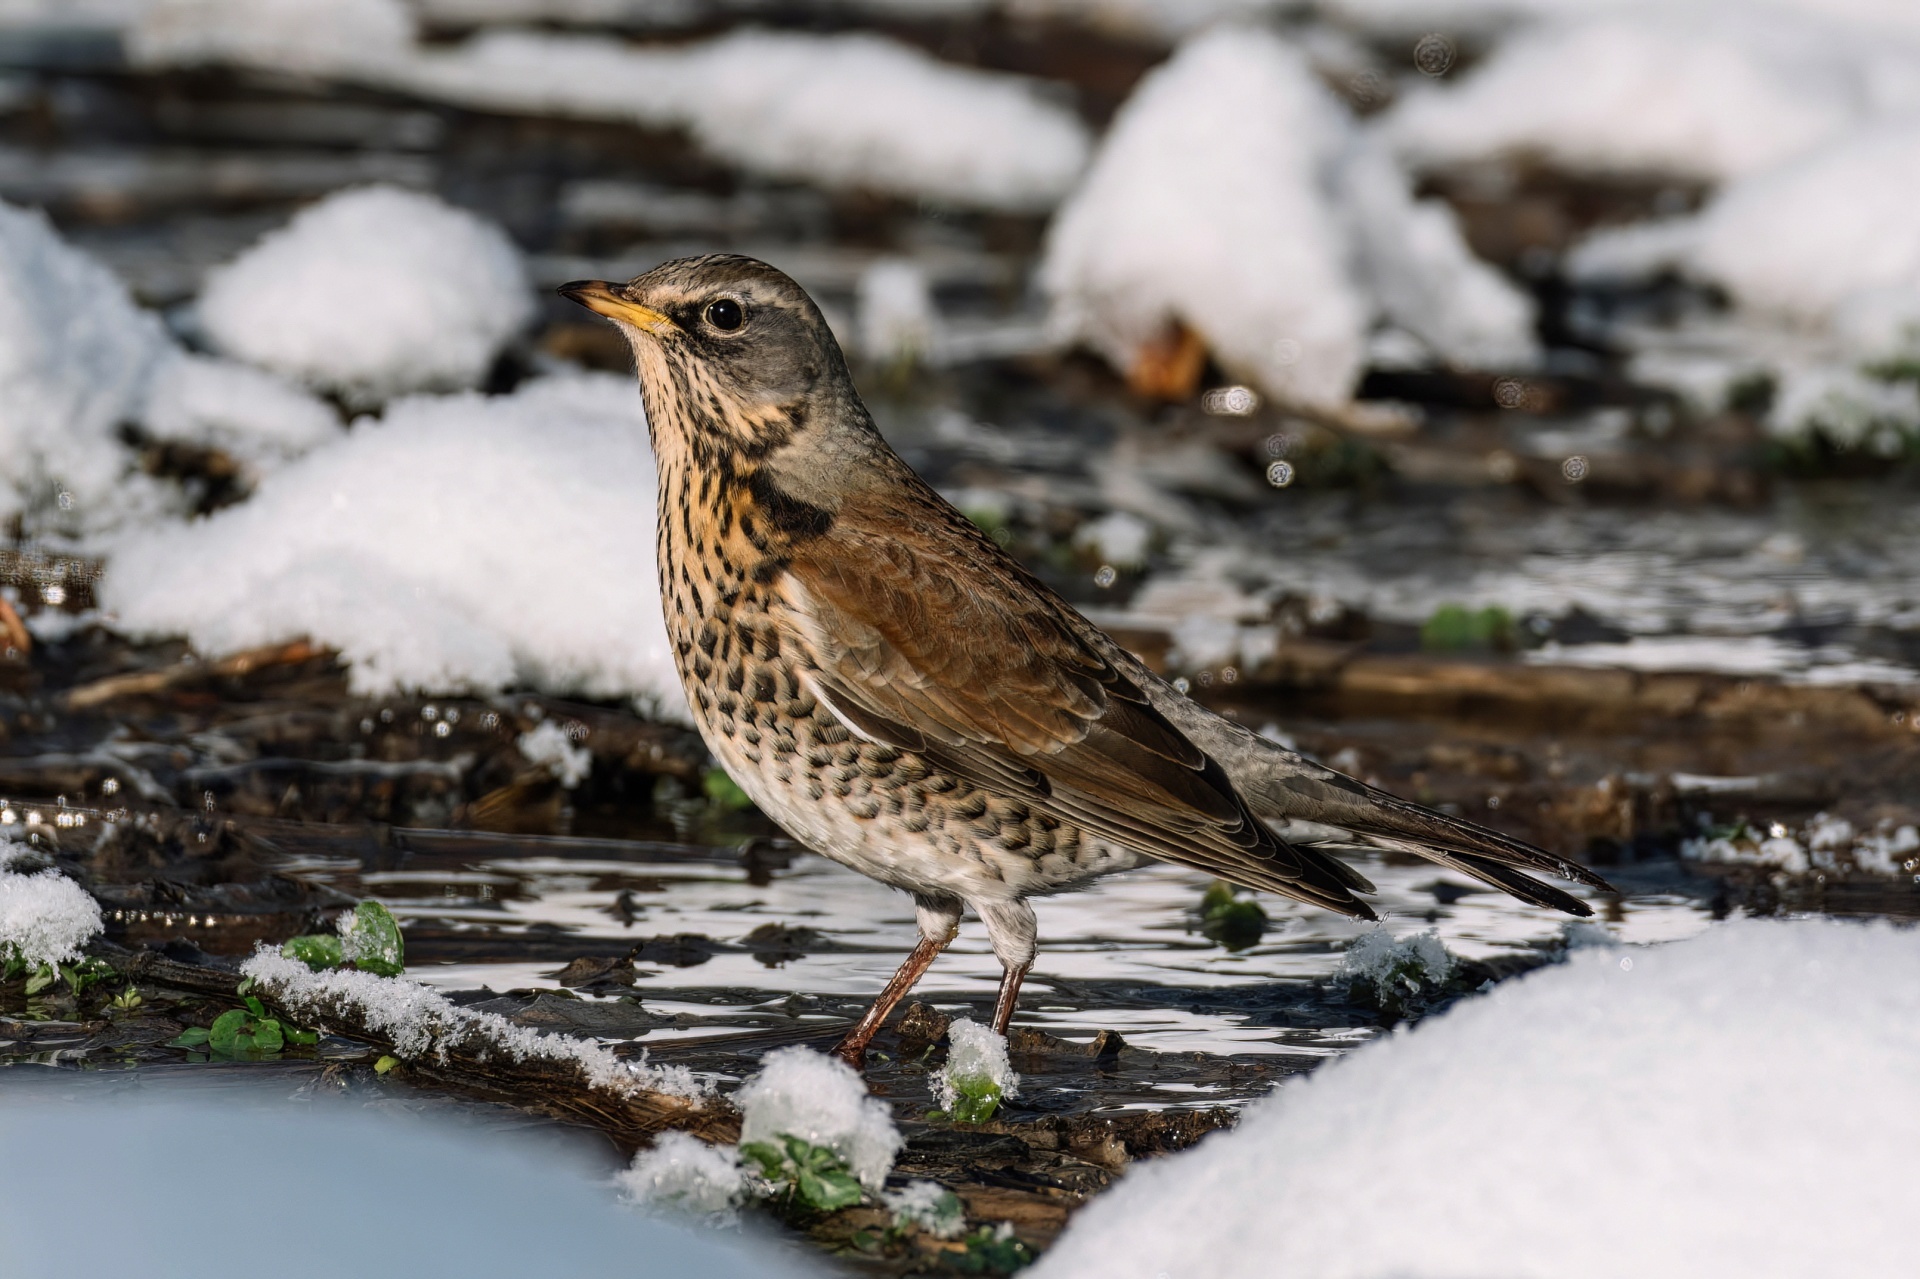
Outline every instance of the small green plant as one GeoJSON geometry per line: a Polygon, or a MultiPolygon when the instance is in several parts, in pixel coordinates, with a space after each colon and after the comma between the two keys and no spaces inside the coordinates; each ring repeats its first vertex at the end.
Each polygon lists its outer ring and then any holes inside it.
{"type": "Polygon", "coordinates": [[[1011,1274],[1033,1264],[1035,1253],[1014,1234],[1011,1224],[1003,1222],[997,1226],[983,1226],[963,1237],[964,1251],[953,1257],[949,1264],[963,1274],[1011,1274]]]}
{"type": "Polygon", "coordinates": [[[300,961],[316,972],[338,967],[345,961],[345,954],[340,938],[336,935],[316,934],[296,936],[284,944],[281,950],[282,956],[300,961]]]}
{"type": "Polygon", "coordinates": [[[1200,906],[1200,927],[1203,935],[1230,951],[1243,950],[1259,942],[1271,922],[1263,908],[1252,898],[1239,896],[1236,887],[1226,881],[1216,880],[1203,895],[1200,906]]]}
{"type": "Polygon", "coordinates": [[[382,976],[399,976],[404,970],[404,939],[398,924],[386,907],[377,901],[361,901],[352,913],[342,918],[337,935],[311,934],[294,937],[283,945],[280,954],[302,962],[315,971],[340,967],[350,962],[359,970],[382,976]]]}
{"type": "Polygon", "coordinates": [[[269,1016],[263,1003],[256,996],[246,995],[243,1007],[224,1012],[208,1027],[190,1027],[170,1042],[169,1046],[203,1050],[220,1057],[255,1059],[279,1053],[288,1044],[309,1046],[318,1042],[318,1033],[286,1026],[276,1018],[269,1016]]]}
{"type": "Polygon", "coordinates": [[[397,1057],[390,1055],[382,1055],[374,1064],[375,1075],[384,1076],[391,1072],[401,1064],[397,1057]]]}
{"type": "Polygon", "coordinates": [[[724,813],[733,813],[743,811],[753,806],[753,801],[725,771],[720,769],[709,769],[702,775],[702,791],[710,803],[724,813]]]}
{"type": "Polygon", "coordinates": [[[818,1146],[790,1134],[781,1134],[776,1141],[748,1142],[739,1146],[740,1154],[757,1168],[761,1176],[814,1209],[832,1211],[859,1203],[864,1197],[864,1190],[841,1158],[829,1148],[818,1146]]]}
{"type": "Polygon", "coordinates": [[[117,1011],[132,1011],[140,1007],[144,1002],[143,998],[135,987],[129,986],[111,1000],[110,1006],[117,1011]]]}
{"type": "Polygon", "coordinates": [[[1491,650],[1508,651],[1515,647],[1515,630],[1512,616],[1504,608],[1489,606],[1473,612],[1457,604],[1448,604],[1436,609],[1421,629],[1421,646],[1429,651],[1491,650]]]}

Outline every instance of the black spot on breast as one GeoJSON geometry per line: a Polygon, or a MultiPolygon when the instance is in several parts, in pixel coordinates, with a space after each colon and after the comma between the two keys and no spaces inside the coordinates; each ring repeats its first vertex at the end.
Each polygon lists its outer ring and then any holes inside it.
{"type": "Polygon", "coordinates": [[[834,518],[832,512],[793,497],[778,488],[763,468],[752,473],[747,482],[748,491],[767,520],[779,531],[791,539],[803,540],[821,537],[831,528],[834,518]]]}

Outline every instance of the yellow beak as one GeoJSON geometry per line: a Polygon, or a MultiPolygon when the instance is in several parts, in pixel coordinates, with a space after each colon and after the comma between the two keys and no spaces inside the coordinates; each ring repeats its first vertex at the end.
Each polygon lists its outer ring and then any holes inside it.
{"type": "Polygon", "coordinates": [[[672,321],[662,313],[628,300],[618,291],[620,286],[604,281],[577,281],[560,286],[557,291],[562,295],[605,317],[632,325],[654,334],[662,334],[675,327],[672,321]]]}

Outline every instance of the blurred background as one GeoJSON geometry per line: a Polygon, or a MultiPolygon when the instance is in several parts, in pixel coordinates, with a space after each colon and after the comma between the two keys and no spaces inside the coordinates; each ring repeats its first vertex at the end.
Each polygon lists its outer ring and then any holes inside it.
{"type": "MultiPolygon", "coordinates": [[[[95,890],[112,937],[234,956],[358,895],[380,896],[404,920],[414,975],[449,990],[639,993],[650,1011],[619,1032],[723,1072],[768,1044],[836,1032],[912,938],[906,902],[802,854],[748,809],[684,724],[652,579],[653,474],[624,343],[552,289],[717,249],[754,254],[793,274],[821,303],[889,440],[939,488],[1068,599],[1206,702],[1343,770],[1600,866],[1624,891],[1595,903],[1616,937],[1677,938],[1738,910],[1914,915],[1920,829],[1920,9],[1907,0],[838,0],[0,0],[0,624],[0,823],[95,890]]],[[[1354,928],[1277,902],[1229,937],[1195,877],[1161,867],[1044,906],[1032,1018],[1070,1036],[1118,1027],[1136,1044],[1212,1055],[1126,1074],[1048,1105],[1177,1105],[1251,1095],[1378,1029],[1337,995],[1276,1015],[1274,990],[1329,974],[1354,928]]],[[[1567,943],[1559,921],[1427,866],[1377,865],[1386,912],[1477,962],[1531,962],[1567,943]]],[[[957,1005],[990,999],[997,967],[971,930],[926,990],[957,1005]]]]}

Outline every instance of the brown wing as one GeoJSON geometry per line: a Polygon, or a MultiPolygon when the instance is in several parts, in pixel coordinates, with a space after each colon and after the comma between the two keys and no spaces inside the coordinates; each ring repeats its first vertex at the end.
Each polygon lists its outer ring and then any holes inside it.
{"type": "Polygon", "coordinates": [[[1283,844],[1249,810],[1220,767],[1155,709],[1140,686],[1081,638],[1057,601],[987,539],[943,506],[936,514],[916,512],[932,526],[905,530],[899,517],[867,518],[843,508],[827,533],[798,547],[776,587],[783,598],[790,636],[815,667],[806,674],[816,696],[857,734],[917,754],[992,792],[1014,798],[1136,851],[1367,919],[1374,915],[1350,890],[1355,878],[1333,857],[1283,844]]]}

